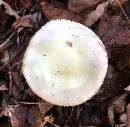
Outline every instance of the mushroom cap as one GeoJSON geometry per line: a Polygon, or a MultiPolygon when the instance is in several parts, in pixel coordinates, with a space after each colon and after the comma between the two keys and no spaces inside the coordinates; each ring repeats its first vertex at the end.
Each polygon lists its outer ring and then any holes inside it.
{"type": "Polygon", "coordinates": [[[40,30],[35,33],[30,42],[25,53],[23,61],[23,66],[22,70],[26,80],[34,93],[46,101],[56,105],[63,106],[74,106],[83,103],[88,100],[97,93],[104,80],[107,70],[108,64],[108,60],[106,51],[104,46],[98,36],[91,30],[85,26],[79,23],[69,20],[61,19],[59,20],[54,20],[50,21],[43,26],[40,30]]]}

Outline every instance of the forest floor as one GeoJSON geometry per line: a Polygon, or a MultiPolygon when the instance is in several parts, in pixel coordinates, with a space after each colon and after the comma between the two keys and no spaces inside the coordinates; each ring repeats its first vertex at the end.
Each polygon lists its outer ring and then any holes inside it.
{"type": "Polygon", "coordinates": [[[130,0],[4,0],[0,0],[0,127],[130,127],[130,19],[130,0]],[[72,107],[64,107],[56,106],[46,102],[34,94],[29,87],[21,71],[23,56],[31,38],[41,27],[49,21],[53,19],[63,19],[63,18],[78,22],[85,25],[91,29],[100,37],[106,48],[108,54],[109,62],[108,71],[106,77],[102,86],[97,94],[92,98],[88,101],[80,105],[72,107]]]}

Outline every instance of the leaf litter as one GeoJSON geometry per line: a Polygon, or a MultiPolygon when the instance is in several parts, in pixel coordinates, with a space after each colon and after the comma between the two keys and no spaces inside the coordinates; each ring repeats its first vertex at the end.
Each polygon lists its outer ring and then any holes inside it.
{"type": "Polygon", "coordinates": [[[82,0],[27,0],[19,1],[15,0],[15,2],[10,1],[6,0],[7,1],[0,0],[0,99],[0,110],[1,108],[0,116],[0,121],[5,115],[4,119],[9,121],[3,124],[1,121],[0,126],[4,127],[74,127],[129,127],[130,125],[130,54],[130,12],[129,8],[130,2],[129,0],[82,0]],[[23,56],[30,39],[40,27],[50,20],[55,19],[61,19],[61,18],[73,20],[88,26],[99,36],[106,47],[108,53],[109,61],[109,65],[107,74],[104,82],[100,90],[93,98],[86,102],[80,105],[73,107],[62,107],[56,106],[46,102],[37,96],[32,92],[23,76],[21,71],[22,63],[23,56]]]}

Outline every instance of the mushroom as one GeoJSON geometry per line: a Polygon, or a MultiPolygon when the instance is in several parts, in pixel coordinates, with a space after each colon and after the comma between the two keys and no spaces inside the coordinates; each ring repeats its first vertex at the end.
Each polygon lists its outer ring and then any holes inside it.
{"type": "Polygon", "coordinates": [[[97,93],[104,80],[107,70],[108,64],[108,60],[106,51],[104,46],[98,36],[91,30],[85,26],[79,23],[69,20],[61,19],[59,20],[54,20],[50,21],[43,26],[32,38],[26,50],[23,61],[23,73],[28,84],[35,94],[50,103],[61,106],[74,106],[83,103],[88,100],[97,93]]]}

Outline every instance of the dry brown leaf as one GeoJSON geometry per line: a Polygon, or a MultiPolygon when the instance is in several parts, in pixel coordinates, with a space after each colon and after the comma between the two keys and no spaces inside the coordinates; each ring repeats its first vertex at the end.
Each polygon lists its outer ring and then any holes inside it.
{"type": "Polygon", "coordinates": [[[66,10],[61,9],[59,8],[55,8],[52,4],[45,2],[41,2],[41,5],[43,13],[44,13],[48,20],[61,19],[66,19],[74,21],[81,23],[83,23],[83,19],[77,14],[75,14],[66,10]]]}
{"type": "Polygon", "coordinates": [[[125,100],[128,94],[129,93],[124,93],[124,94],[114,99],[108,108],[108,114],[109,120],[112,126],[116,125],[115,124],[115,120],[114,122],[115,115],[118,115],[124,112],[126,103],[125,100]]]}
{"type": "Polygon", "coordinates": [[[3,116],[8,116],[8,110],[9,110],[7,106],[3,106],[0,113],[0,117],[3,116]]]}
{"type": "MultiPolygon", "coordinates": [[[[123,71],[126,67],[129,67],[129,59],[130,55],[130,51],[128,48],[129,51],[122,54],[119,54],[118,59],[119,57],[116,67],[117,65],[117,67],[119,71],[123,71]]],[[[122,43],[118,43],[117,44],[116,46],[118,46],[118,44],[120,45],[122,43]]],[[[125,38],[124,41],[125,43],[125,38]]],[[[127,38],[127,37],[126,36],[126,38],[127,38]]],[[[119,42],[120,42],[120,41],[119,40],[119,42]]],[[[124,44],[122,44],[122,45],[123,45],[124,44]]],[[[126,83],[126,85],[127,85],[127,84],[126,83]]]]}
{"type": "Polygon", "coordinates": [[[43,101],[41,102],[39,102],[39,107],[40,111],[44,117],[45,115],[45,114],[48,110],[49,112],[49,108],[50,110],[53,106],[53,105],[47,102],[43,101]]]}
{"type": "Polygon", "coordinates": [[[34,0],[21,0],[17,1],[19,2],[18,6],[23,7],[27,7],[32,5],[33,1],[34,0]]]}
{"type": "Polygon", "coordinates": [[[13,26],[16,30],[17,28],[19,32],[25,27],[32,28],[33,26],[32,21],[31,23],[30,16],[32,15],[26,15],[22,17],[21,17],[18,19],[13,23],[13,26]]]}
{"type": "Polygon", "coordinates": [[[37,105],[36,106],[32,106],[29,110],[27,115],[27,119],[29,123],[31,126],[32,127],[38,127],[42,124],[43,118],[37,105]]]}
{"type": "Polygon", "coordinates": [[[89,27],[91,26],[103,15],[108,4],[108,2],[104,2],[104,3],[98,5],[95,11],[94,11],[88,15],[85,19],[85,20],[84,24],[89,27]]]}
{"type": "Polygon", "coordinates": [[[126,107],[127,119],[128,123],[128,127],[130,127],[130,102],[126,107]]]}
{"type": "Polygon", "coordinates": [[[118,16],[111,16],[113,17],[106,15],[108,14],[104,14],[102,17],[101,21],[100,22],[97,26],[95,30],[95,32],[101,39],[103,43],[107,43],[108,42],[115,37],[117,37],[117,35],[120,28],[121,30],[122,25],[121,23],[122,19],[121,16],[116,15],[118,16]]]}
{"type": "Polygon", "coordinates": [[[4,81],[0,81],[0,91],[4,91],[8,90],[8,89],[5,82],[4,81]]]}
{"type": "Polygon", "coordinates": [[[124,90],[129,91],[130,91],[130,84],[129,86],[124,89],[124,90]]]}
{"type": "Polygon", "coordinates": [[[110,45],[116,46],[121,47],[119,46],[130,45],[130,30],[129,29],[127,30],[121,31],[119,32],[117,37],[108,43],[107,44],[108,47],[110,47],[110,45]]]}
{"type": "Polygon", "coordinates": [[[104,0],[69,0],[68,5],[69,10],[71,10],[73,12],[79,13],[83,11],[88,9],[89,8],[95,7],[97,5],[103,1],[104,0]]]}
{"type": "Polygon", "coordinates": [[[128,114],[124,113],[120,115],[120,122],[124,124],[127,124],[127,115],[128,114]]]}
{"type": "Polygon", "coordinates": [[[20,0],[16,1],[12,0],[3,0],[8,4],[15,10],[20,9],[25,7],[25,8],[31,5],[32,5],[32,0],[20,0]]]}
{"type": "Polygon", "coordinates": [[[18,100],[21,99],[22,95],[21,96],[21,92],[18,86],[14,83],[13,83],[10,89],[11,91],[11,93],[10,94],[14,96],[14,98],[18,100]]]}
{"type": "Polygon", "coordinates": [[[54,0],[53,5],[54,3],[54,6],[58,8],[67,9],[68,8],[67,4],[63,3],[63,2],[58,0],[54,0]]]}
{"type": "Polygon", "coordinates": [[[28,107],[19,105],[17,105],[13,107],[9,106],[9,115],[12,126],[13,127],[27,127],[26,124],[27,113],[28,107]]]}
{"type": "Polygon", "coordinates": [[[22,83],[20,82],[22,82],[20,73],[18,72],[12,72],[12,77],[14,80],[16,84],[20,90],[20,91],[24,90],[24,87],[22,83]]]}
{"type": "Polygon", "coordinates": [[[2,0],[0,0],[0,5],[4,5],[6,10],[6,14],[7,13],[11,15],[14,15],[16,18],[17,19],[21,17],[8,5],[8,4],[2,0]]]}

